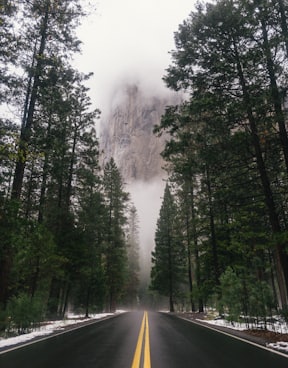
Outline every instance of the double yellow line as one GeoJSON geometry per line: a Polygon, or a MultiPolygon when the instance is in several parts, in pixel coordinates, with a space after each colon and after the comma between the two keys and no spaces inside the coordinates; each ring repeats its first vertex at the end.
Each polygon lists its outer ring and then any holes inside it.
{"type": "Polygon", "coordinates": [[[144,332],[145,332],[144,351],[143,364],[143,368],[151,368],[150,351],[149,331],[148,314],[145,310],[141,325],[139,334],[135,351],[133,361],[131,368],[140,368],[141,356],[142,356],[141,351],[142,353],[144,332]]]}

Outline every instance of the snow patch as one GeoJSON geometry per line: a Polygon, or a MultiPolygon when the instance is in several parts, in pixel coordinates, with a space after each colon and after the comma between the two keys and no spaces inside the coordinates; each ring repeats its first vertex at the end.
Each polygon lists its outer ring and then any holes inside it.
{"type": "MultiPolygon", "coordinates": [[[[244,323],[234,322],[230,322],[224,319],[219,319],[207,320],[199,319],[199,321],[209,324],[217,326],[224,327],[236,330],[242,331],[247,330],[247,325],[244,323]]],[[[272,324],[267,322],[266,326],[267,330],[283,334],[288,334],[288,327],[287,323],[281,321],[280,317],[275,317],[278,321],[272,324]]],[[[288,354],[288,342],[280,341],[278,342],[268,343],[265,345],[269,348],[288,354]]],[[[263,329],[263,325],[259,324],[254,328],[263,329]]]]}
{"type": "Polygon", "coordinates": [[[73,325],[81,324],[84,322],[105,318],[105,317],[124,312],[120,310],[114,313],[107,313],[93,314],[88,318],[82,318],[83,316],[76,315],[72,314],[68,314],[66,319],[59,321],[47,321],[44,325],[40,327],[35,331],[25,334],[14,337],[8,338],[0,338],[0,348],[16,345],[20,343],[26,343],[33,339],[37,337],[43,337],[53,333],[53,332],[58,331],[64,330],[65,327],[73,325]]]}

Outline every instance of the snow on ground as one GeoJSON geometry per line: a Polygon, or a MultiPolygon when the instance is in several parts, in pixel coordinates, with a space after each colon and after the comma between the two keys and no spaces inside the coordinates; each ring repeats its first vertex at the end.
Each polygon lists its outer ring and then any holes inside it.
{"type": "MultiPolygon", "coordinates": [[[[0,338],[0,348],[11,346],[21,343],[26,343],[35,338],[48,335],[56,331],[64,330],[65,327],[85,322],[103,318],[113,315],[113,313],[102,313],[100,314],[91,314],[89,318],[83,318],[81,316],[72,314],[68,314],[66,319],[58,321],[48,321],[42,326],[38,328],[35,331],[25,334],[9,338],[0,338]]],[[[118,311],[116,313],[120,313],[123,311],[118,311]]]]}
{"type": "MultiPolygon", "coordinates": [[[[224,327],[241,331],[247,330],[247,326],[245,323],[231,322],[221,318],[215,318],[217,319],[209,320],[199,320],[199,321],[208,323],[209,324],[217,326],[224,327]]],[[[281,321],[280,317],[275,317],[276,322],[272,323],[274,324],[268,323],[266,324],[266,328],[270,331],[283,334],[288,334],[288,327],[287,323],[281,321]]],[[[271,348],[288,354],[288,342],[280,341],[278,342],[272,343],[268,343],[266,346],[269,348],[271,348]]],[[[262,324],[255,326],[252,327],[258,329],[264,328],[263,324],[261,325],[262,324]]]]}
{"type": "Polygon", "coordinates": [[[271,343],[267,344],[267,347],[271,348],[275,350],[280,351],[284,353],[287,353],[288,355],[288,343],[286,342],[274,342],[276,343],[271,343]]]}
{"type": "Polygon", "coordinates": [[[232,329],[238,330],[240,331],[247,330],[247,326],[245,324],[236,322],[230,322],[224,319],[215,319],[211,320],[198,320],[202,322],[204,322],[203,321],[209,324],[210,324],[221,327],[226,327],[232,329]]]}

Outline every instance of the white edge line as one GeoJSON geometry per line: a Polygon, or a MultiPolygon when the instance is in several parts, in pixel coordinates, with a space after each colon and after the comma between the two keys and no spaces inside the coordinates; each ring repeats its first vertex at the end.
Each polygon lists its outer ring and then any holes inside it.
{"type": "Polygon", "coordinates": [[[13,346],[10,348],[5,349],[5,347],[2,348],[6,350],[0,351],[0,355],[2,355],[9,352],[34,344],[65,334],[73,331],[79,329],[89,326],[93,324],[99,323],[107,319],[115,318],[116,317],[120,315],[121,314],[115,314],[117,315],[108,316],[90,321],[87,323],[77,327],[77,326],[68,329],[64,331],[52,331],[50,335],[37,339],[37,337],[36,337],[30,341],[25,343],[18,343],[14,344],[17,346],[13,346]]]}
{"type": "Polygon", "coordinates": [[[177,317],[179,318],[203,327],[223,334],[233,338],[252,345],[259,348],[266,350],[275,354],[277,354],[286,358],[288,358],[288,354],[283,353],[279,351],[275,350],[248,340],[242,338],[221,330],[210,326],[205,324],[205,322],[201,323],[182,317],[177,317]]]}

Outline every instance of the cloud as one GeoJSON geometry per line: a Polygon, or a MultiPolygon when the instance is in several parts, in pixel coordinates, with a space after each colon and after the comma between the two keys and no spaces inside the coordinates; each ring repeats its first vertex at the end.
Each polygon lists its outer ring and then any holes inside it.
{"type": "Polygon", "coordinates": [[[162,78],[171,60],[169,53],[174,47],[174,33],[178,27],[193,9],[193,1],[185,0],[172,1],[162,0],[99,0],[96,13],[84,22],[78,33],[79,38],[83,41],[82,54],[76,58],[76,65],[82,71],[95,73],[89,84],[93,101],[101,109],[108,109],[110,95],[117,84],[137,82],[144,87],[163,92],[165,88],[162,78]]]}

